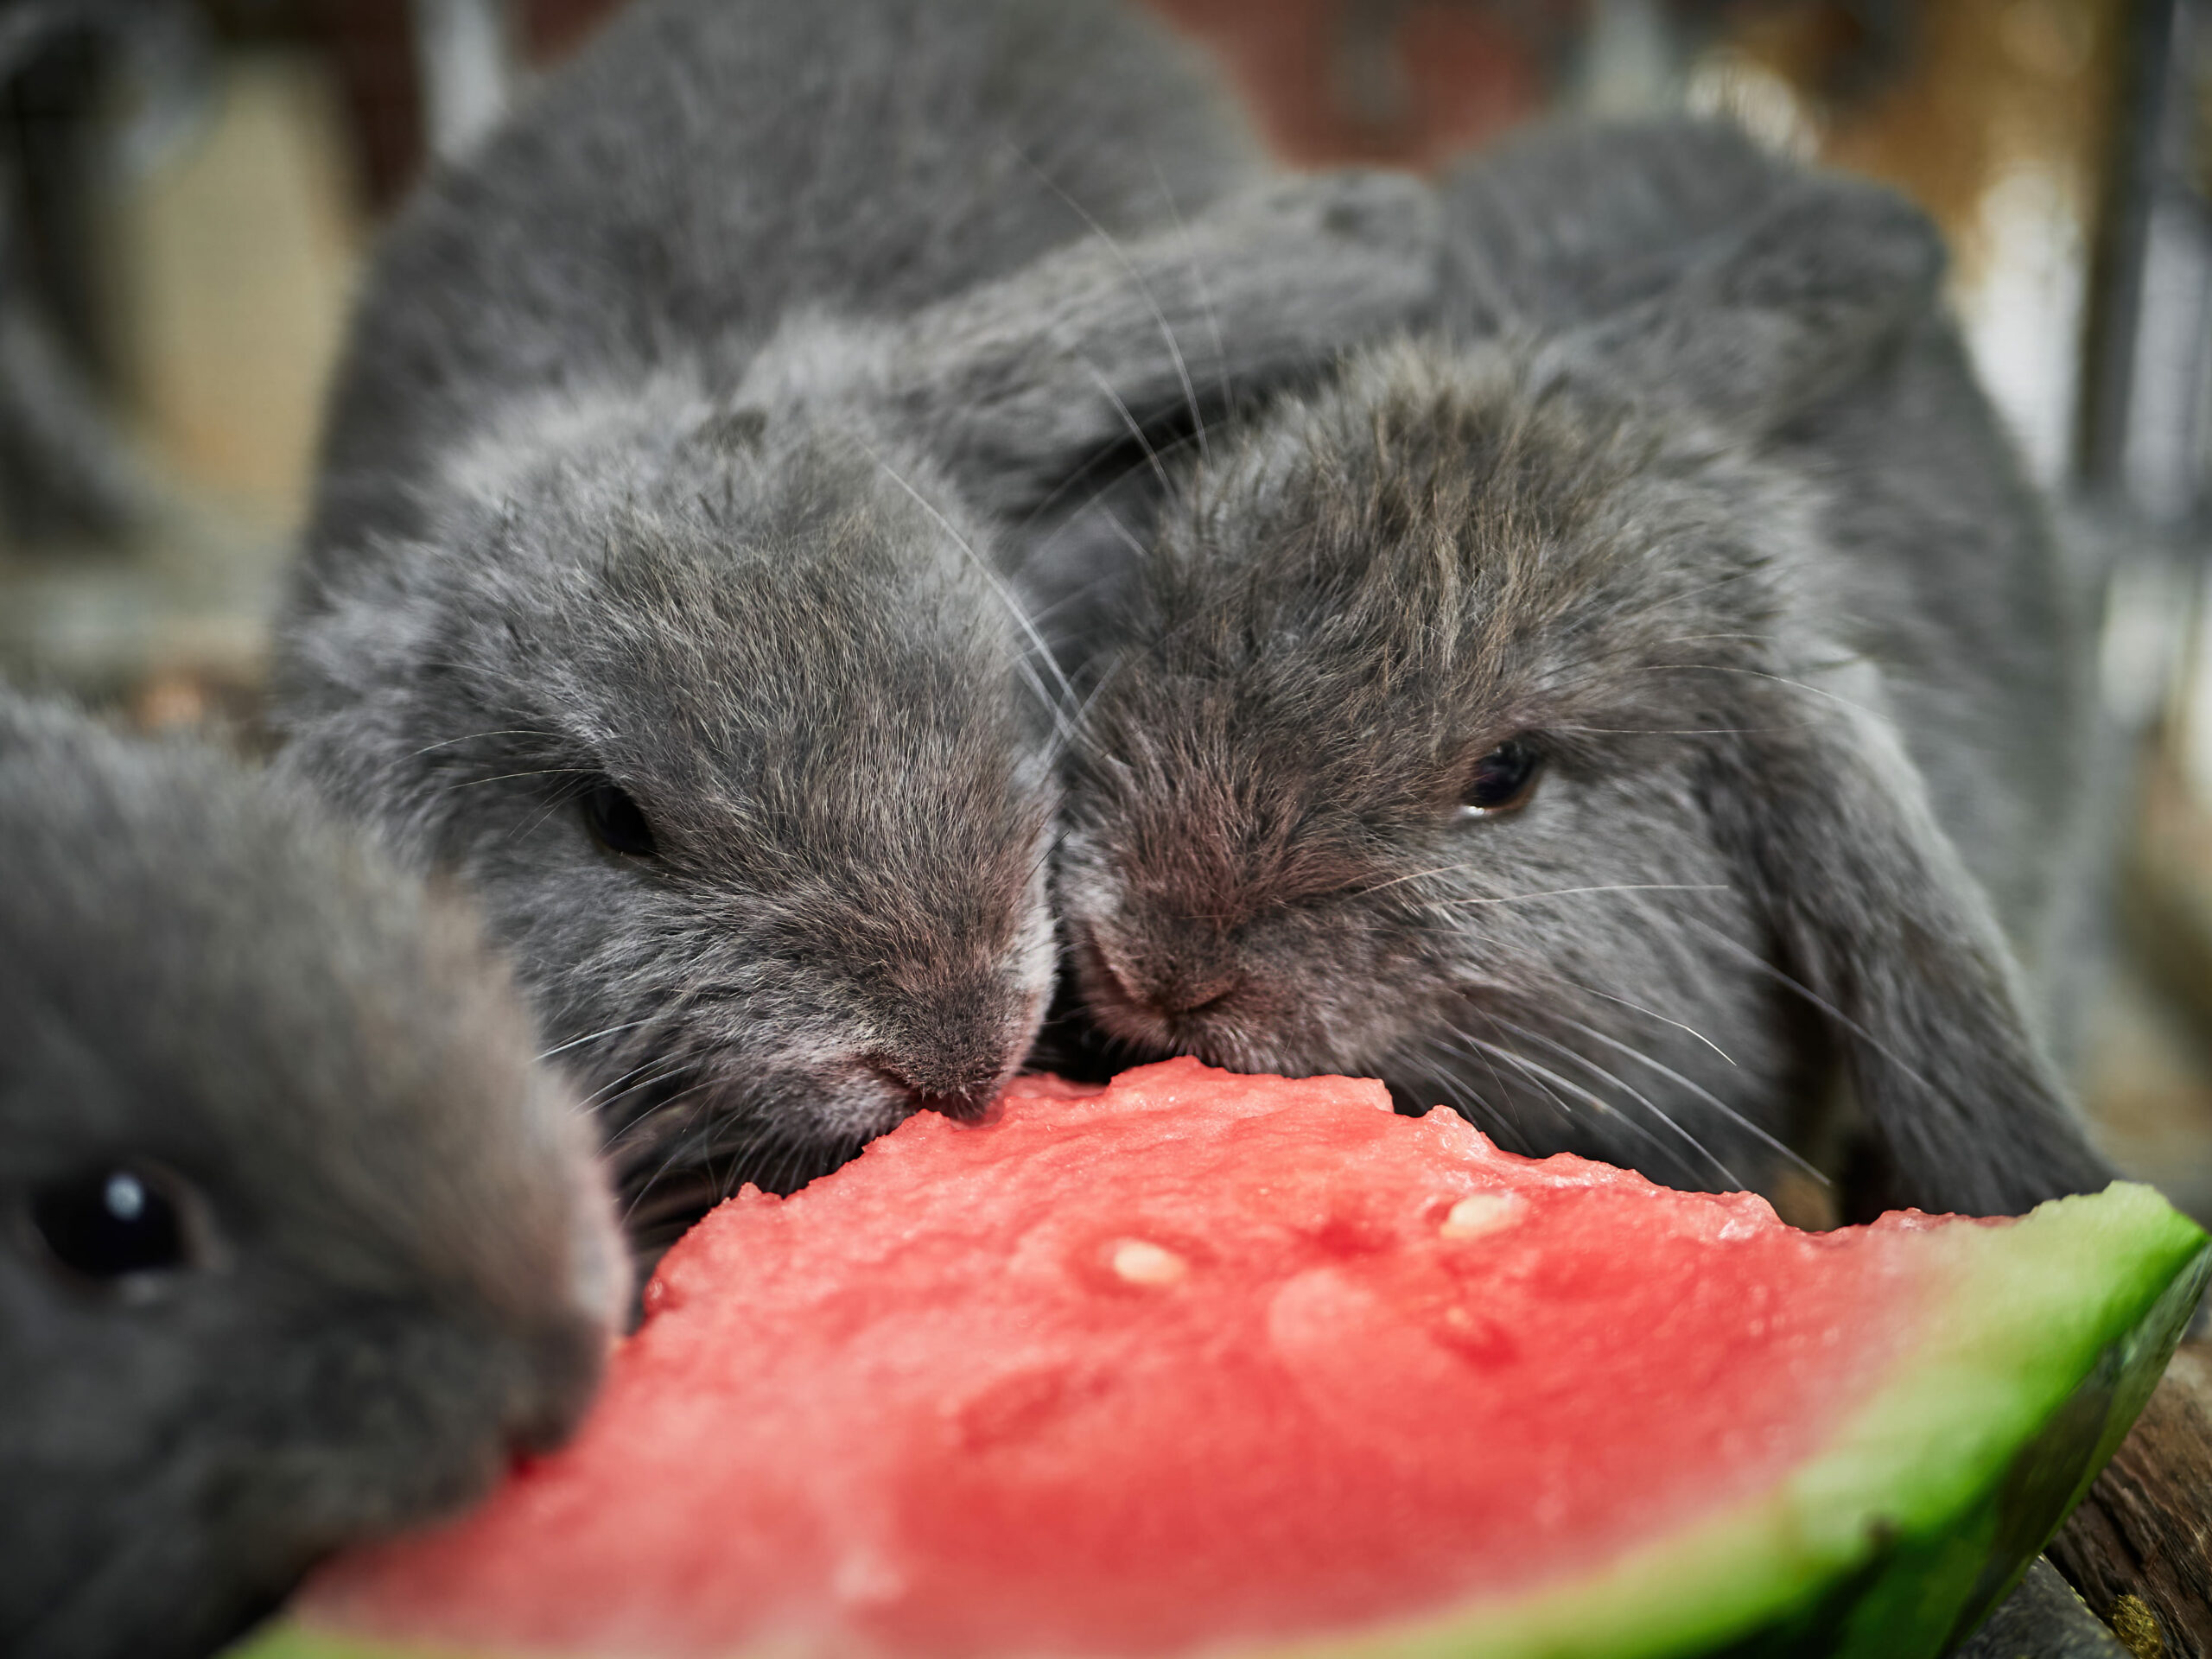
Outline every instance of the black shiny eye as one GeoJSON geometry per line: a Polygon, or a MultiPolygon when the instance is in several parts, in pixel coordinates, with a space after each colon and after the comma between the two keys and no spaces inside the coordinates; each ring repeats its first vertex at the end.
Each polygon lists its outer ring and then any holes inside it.
{"type": "Polygon", "coordinates": [[[1461,797],[1460,817],[1468,818],[1491,817],[1518,809],[1530,797],[1541,768],[1541,755],[1525,738],[1512,739],[1477,760],[1461,797]]]}
{"type": "Polygon", "coordinates": [[[56,1262],[84,1278],[105,1281],[183,1268],[192,1262],[191,1239],[177,1199],[167,1179],[126,1167],[110,1167],[39,1186],[30,1193],[31,1224],[56,1262]]]}
{"type": "Polygon", "coordinates": [[[658,845],[649,821],[632,798],[610,780],[601,779],[587,789],[580,802],[584,824],[594,841],[606,850],[630,857],[645,858],[655,855],[658,845]]]}

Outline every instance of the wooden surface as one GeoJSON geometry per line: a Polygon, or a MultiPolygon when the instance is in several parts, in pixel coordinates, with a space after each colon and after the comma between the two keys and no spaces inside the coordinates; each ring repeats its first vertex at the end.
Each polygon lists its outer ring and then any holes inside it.
{"type": "Polygon", "coordinates": [[[1955,1659],[2129,1659],[2129,1650],[2097,1619],[2047,1560],[2039,1559],[2014,1593],[1955,1655],[1955,1659]]]}
{"type": "Polygon", "coordinates": [[[2183,1344],[2133,1433],[2051,1547],[2050,1555],[2098,1616],[2114,1626],[2138,1659],[2158,1653],[2170,1659],[2212,1659],[2212,1339],[2183,1344]]]}

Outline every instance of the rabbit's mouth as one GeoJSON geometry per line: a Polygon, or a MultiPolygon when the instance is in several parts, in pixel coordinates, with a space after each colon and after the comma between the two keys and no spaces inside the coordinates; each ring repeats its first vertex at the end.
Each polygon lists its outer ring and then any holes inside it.
{"type": "Polygon", "coordinates": [[[1187,974],[1157,985],[1142,984],[1135,975],[1116,964],[1109,951],[1086,931],[1071,950],[1073,977],[1093,1020],[1120,1050],[1125,1064],[1185,1054],[1232,1070],[1258,1070],[1269,1063],[1265,1046],[1255,1042],[1247,978],[1233,968],[1202,976],[1187,974]]]}

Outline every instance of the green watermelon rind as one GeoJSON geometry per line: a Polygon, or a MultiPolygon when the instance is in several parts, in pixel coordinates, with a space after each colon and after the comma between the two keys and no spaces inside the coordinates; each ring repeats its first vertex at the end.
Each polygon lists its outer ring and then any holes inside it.
{"type": "MultiPolygon", "coordinates": [[[[1822,1450],[1760,1499],[1636,1549],[1599,1570],[1507,1599],[1488,1599],[1403,1625],[1271,1647],[1265,1659],[1933,1659],[1966,1636],[2014,1584],[2101,1469],[2147,1400],[2212,1272],[2212,1243],[2149,1187],[2122,1183],[2100,1194],[2053,1201],[2012,1224],[1937,1228],[1914,1242],[1936,1286],[1906,1357],[1822,1450]]],[[[232,1659],[472,1659],[462,1650],[364,1641],[287,1623],[234,1653],[232,1659]]]]}

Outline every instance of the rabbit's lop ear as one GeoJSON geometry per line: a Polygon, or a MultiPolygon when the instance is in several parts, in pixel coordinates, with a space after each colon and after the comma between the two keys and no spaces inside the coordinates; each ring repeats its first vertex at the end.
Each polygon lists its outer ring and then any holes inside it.
{"type": "Polygon", "coordinates": [[[1142,440],[1165,423],[1210,421],[1234,401],[1302,372],[1319,372],[1338,352],[1382,333],[1417,322],[1433,304],[1440,284],[1442,229],[1434,193],[1410,175],[1345,172],[1294,179],[1220,203],[1186,223],[1126,243],[1098,234],[1046,257],[1018,274],[918,315],[897,342],[891,391],[907,417],[982,505],[1009,512],[1033,505],[1107,448],[1142,440]]]}
{"type": "Polygon", "coordinates": [[[1596,364],[1754,429],[1770,429],[1864,372],[1934,310],[1947,257],[1939,232],[1925,215],[1891,189],[1862,180],[1822,174],[1797,181],[1746,227],[1690,266],[1668,290],[1575,334],[1568,347],[1571,360],[1596,364]]]}
{"type": "Polygon", "coordinates": [[[1849,1068],[1863,1111],[1887,1152],[1884,1202],[1973,1214],[2018,1213],[2050,1197],[2101,1189],[2114,1175],[2088,1143],[2030,1025],[2016,963],[1987,899],[1930,810],[1920,773],[1879,704],[1878,677],[1870,669],[1832,676],[1816,690],[1788,697],[1729,748],[1707,798],[1719,831],[1764,911],[1786,971],[1824,1018],[1849,1068]]]}

